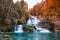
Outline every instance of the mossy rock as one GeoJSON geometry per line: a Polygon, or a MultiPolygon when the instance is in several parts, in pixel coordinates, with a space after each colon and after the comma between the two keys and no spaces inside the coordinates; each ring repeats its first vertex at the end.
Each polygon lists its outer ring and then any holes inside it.
{"type": "Polygon", "coordinates": [[[33,30],[32,26],[25,25],[23,28],[24,32],[33,32],[33,30]]]}
{"type": "Polygon", "coordinates": [[[8,35],[1,35],[0,40],[11,40],[12,38],[8,35]]]}

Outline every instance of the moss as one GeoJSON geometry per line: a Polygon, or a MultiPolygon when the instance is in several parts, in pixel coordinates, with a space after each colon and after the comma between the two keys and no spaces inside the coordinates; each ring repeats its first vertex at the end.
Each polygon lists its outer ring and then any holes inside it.
{"type": "Polygon", "coordinates": [[[11,35],[9,35],[3,34],[5,35],[1,35],[0,40],[15,40],[9,36],[11,35]]]}
{"type": "Polygon", "coordinates": [[[32,26],[25,25],[23,28],[24,32],[33,32],[32,26]]]}

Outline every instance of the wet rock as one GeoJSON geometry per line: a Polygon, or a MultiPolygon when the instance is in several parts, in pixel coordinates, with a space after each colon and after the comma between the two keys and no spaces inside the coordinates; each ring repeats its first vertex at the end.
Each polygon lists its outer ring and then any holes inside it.
{"type": "Polygon", "coordinates": [[[32,26],[25,25],[25,27],[23,27],[24,32],[33,32],[33,30],[32,26]]]}
{"type": "Polygon", "coordinates": [[[0,38],[0,40],[15,40],[12,38],[8,35],[1,35],[0,38]]]}

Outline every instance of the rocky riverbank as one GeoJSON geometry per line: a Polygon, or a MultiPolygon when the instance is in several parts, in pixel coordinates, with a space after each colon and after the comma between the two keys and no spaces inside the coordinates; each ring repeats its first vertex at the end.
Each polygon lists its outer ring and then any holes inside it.
{"type": "Polygon", "coordinates": [[[0,40],[16,40],[12,38],[8,35],[3,35],[5,34],[1,35],[0,36],[0,40]]]}

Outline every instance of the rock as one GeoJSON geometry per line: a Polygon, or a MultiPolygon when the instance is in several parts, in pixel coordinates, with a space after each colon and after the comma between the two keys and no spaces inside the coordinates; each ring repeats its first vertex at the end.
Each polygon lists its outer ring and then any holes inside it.
{"type": "Polygon", "coordinates": [[[11,36],[4,34],[6,35],[1,35],[0,40],[14,40],[14,39],[10,37],[11,36]]]}

